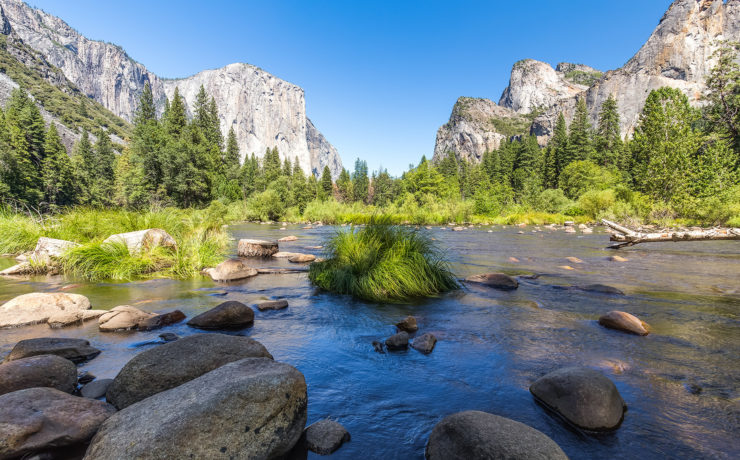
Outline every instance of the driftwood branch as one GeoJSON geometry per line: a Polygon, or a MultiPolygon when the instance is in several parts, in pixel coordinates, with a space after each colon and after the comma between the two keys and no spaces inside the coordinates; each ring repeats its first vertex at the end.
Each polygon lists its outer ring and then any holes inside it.
{"type": "Polygon", "coordinates": [[[740,228],[716,228],[700,230],[686,231],[672,231],[652,233],[647,233],[637,232],[628,228],[602,218],[602,223],[614,231],[609,239],[619,243],[608,247],[612,249],[618,249],[627,246],[631,246],[639,243],[652,242],[664,242],[720,240],[740,240],[740,228]]]}

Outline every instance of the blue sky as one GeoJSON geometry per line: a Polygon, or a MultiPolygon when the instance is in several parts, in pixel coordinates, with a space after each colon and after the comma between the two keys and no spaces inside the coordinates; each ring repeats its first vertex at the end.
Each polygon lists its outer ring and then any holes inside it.
{"type": "Polygon", "coordinates": [[[446,122],[458,96],[486,97],[497,101],[507,84],[512,63],[527,57],[555,64],[562,61],[582,63],[604,70],[620,67],[641,47],[671,3],[667,0],[484,1],[250,1],[129,0],[122,2],[94,0],[31,0],[31,4],[60,17],[89,38],[105,40],[122,46],[129,55],[162,77],[182,77],[235,62],[247,62],[304,88],[308,114],[319,130],[336,146],[346,167],[351,168],[356,157],[367,160],[371,170],[382,166],[397,175],[424,156],[431,157],[437,128],[446,122]]]}

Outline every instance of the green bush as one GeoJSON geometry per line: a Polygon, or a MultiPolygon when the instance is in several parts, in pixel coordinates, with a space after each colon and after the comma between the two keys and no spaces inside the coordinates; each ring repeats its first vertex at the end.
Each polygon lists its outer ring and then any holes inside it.
{"type": "Polygon", "coordinates": [[[559,183],[560,187],[568,198],[575,199],[590,190],[603,190],[614,186],[618,181],[618,176],[608,169],[601,167],[590,161],[574,161],[564,168],[560,176],[559,183]]]}
{"type": "Polygon", "coordinates": [[[606,211],[614,205],[616,201],[616,195],[613,189],[609,189],[605,190],[594,190],[584,193],[578,200],[578,207],[588,216],[595,219],[598,218],[601,213],[606,211]]]}
{"type": "Polygon", "coordinates": [[[561,213],[573,205],[573,201],[567,198],[561,189],[546,189],[541,192],[538,197],[535,206],[537,210],[550,213],[561,213]]]}
{"type": "Polygon", "coordinates": [[[274,189],[269,189],[265,191],[254,195],[248,200],[247,205],[259,219],[264,221],[268,220],[275,221],[280,219],[285,211],[284,202],[279,195],[274,189]]]}
{"type": "Polygon", "coordinates": [[[459,286],[447,263],[428,236],[408,228],[390,225],[387,219],[373,219],[367,227],[338,232],[326,243],[327,251],[326,260],[312,264],[309,273],[310,280],[316,285],[326,290],[371,301],[405,301],[418,297],[433,296],[443,292],[455,289],[459,286]]]}

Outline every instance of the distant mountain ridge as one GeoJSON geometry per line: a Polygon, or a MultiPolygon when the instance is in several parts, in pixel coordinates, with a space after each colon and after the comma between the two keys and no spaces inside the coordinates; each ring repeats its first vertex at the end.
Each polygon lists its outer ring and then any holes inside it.
{"type": "Polygon", "coordinates": [[[598,75],[599,71],[583,65],[560,63],[555,70],[549,64],[529,59],[517,62],[512,69],[510,83],[503,93],[498,105],[487,99],[479,99],[476,107],[486,107],[485,111],[473,110],[470,119],[461,120],[455,108],[449,122],[438,130],[434,157],[437,161],[449,152],[453,152],[459,157],[474,161],[481,158],[489,144],[469,142],[470,139],[493,138],[504,139],[509,133],[496,132],[495,123],[475,123],[495,106],[502,119],[509,120],[517,114],[527,114],[532,120],[531,125],[517,134],[534,134],[544,144],[552,135],[558,114],[562,112],[568,122],[572,119],[578,98],[584,98],[588,108],[592,123],[596,124],[601,105],[611,94],[617,100],[623,136],[632,134],[647,97],[652,90],[665,86],[681,89],[687,96],[692,105],[700,105],[705,86],[705,79],[715,62],[710,58],[721,40],[740,41],[740,0],[676,0],[671,5],[645,44],[622,68],[598,75]]]}
{"type": "Polygon", "coordinates": [[[5,22],[30,47],[63,72],[64,76],[85,94],[124,119],[131,121],[136,110],[140,94],[147,83],[151,85],[154,96],[160,110],[164,105],[165,97],[172,97],[176,85],[190,107],[194,102],[196,94],[201,85],[215,98],[219,111],[223,134],[234,127],[242,156],[254,153],[261,157],[267,148],[278,147],[282,158],[297,159],[305,172],[320,173],[324,166],[328,166],[335,177],[341,170],[341,161],[336,150],[313,125],[306,115],[304,91],[300,87],[280,79],[252,65],[236,63],[214,70],[207,70],[183,79],[163,79],[151,72],[142,64],[131,58],[121,47],[108,43],[87,39],[61,19],[32,7],[20,0],[0,0],[0,9],[5,22]]]}

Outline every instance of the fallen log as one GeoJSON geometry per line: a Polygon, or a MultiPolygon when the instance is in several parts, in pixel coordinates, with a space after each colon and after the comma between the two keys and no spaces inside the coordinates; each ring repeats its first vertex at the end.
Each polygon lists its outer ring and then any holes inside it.
{"type": "Polygon", "coordinates": [[[683,231],[670,231],[651,233],[646,233],[638,232],[610,221],[602,219],[602,223],[608,227],[613,231],[609,240],[618,242],[618,243],[607,247],[611,249],[616,249],[641,243],[654,242],[703,241],[712,240],[740,240],[740,228],[714,228],[701,230],[683,231]]]}

